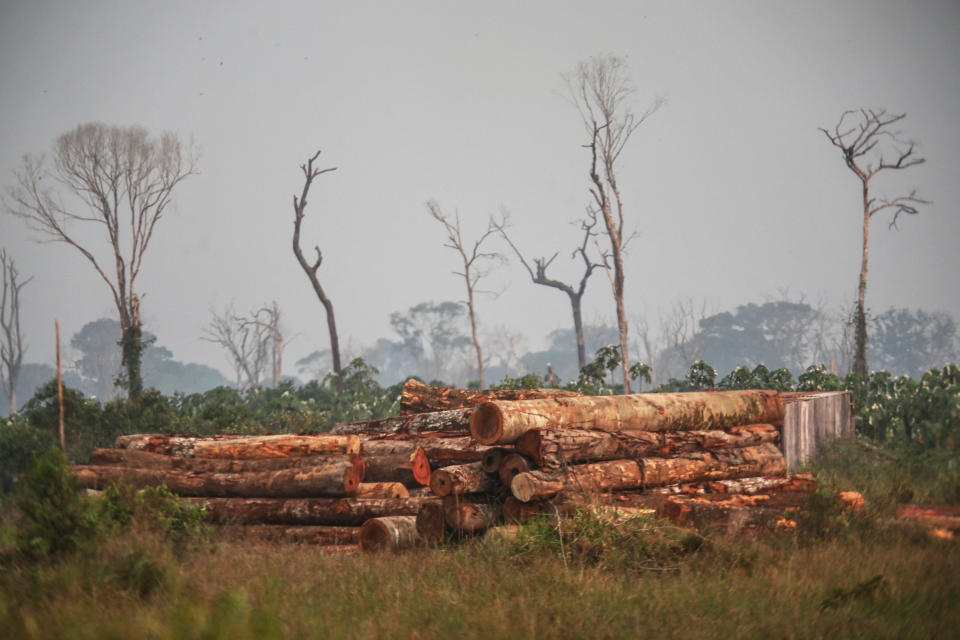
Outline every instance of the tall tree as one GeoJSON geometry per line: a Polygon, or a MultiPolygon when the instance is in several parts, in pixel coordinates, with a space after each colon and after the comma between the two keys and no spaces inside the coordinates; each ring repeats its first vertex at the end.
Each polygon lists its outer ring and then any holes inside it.
{"type": "Polygon", "coordinates": [[[587,218],[580,221],[583,238],[579,246],[573,252],[572,259],[579,255],[583,262],[584,268],[578,285],[574,286],[565,282],[551,278],[547,274],[547,270],[556,258],[559,252],[555,253],[548,259],[542,257],[533,259],[532,268],[506,232],[505,216],[504,223],[494,225],[517,256],[535,284],[554,288],[566,294],[571,304],[578,360],[578,368],[583,368],[586,364],[586,352],[583,332],[582,309],[582,301],[588,280],[595,269],[604,265],[591,259],[588,252],[590,242],[596,234],[594,229],[598,223],[598,212],[592,208],[587,208],[587,218]]]}
{"type": "Polygon", "coordinates": [[[584,146],[590,150],[591,158],[589,172],[591,196],[602,217],[609,242],[612,267],[611,281],[617,316],[625,393],[631,393],[629,369],[628,327],[624,301],[624,247],[629,238],[624,238],[624,206],[617,180],[617,163],[624,148],[635,130],[662,105],[662,101],[656,100],[642,116],[636,116],[628,102],[635,91],[627,76],[627,63],[619,57],[592,58],[579,64],[575,72],[566,77],[572,100],[579,112],[589,137],[589,143],[584,146]]]}
{"type": "Polygon", "coordinates": [[[25,350],[20,329],[20,291],[33,277],[22,280],[12,257],[7,254],[5,250],[0,250],[0,332],[0,381],[8,397],[8,410],[10,414],[17,413],[17,391],[23,356],[25,350]]]}
{"type": "Polygon", "coordinates": [[[472,338],[476,353],[477,367],[480,389],[485,388],[484,373],[484,363],[481,345],[478,334],[476,302],[475,297],[480,292],[476,286],[490,271],[481,267],[482,263],[502,259],[502,255],[496,252],[481,251],[486,240],[498,231],[492,219],[486,231],[473,243],[472,248],[468,248],[468,243],[463,240],[459,214],[455,214],[452,220],[443,213],[438,203],[431,201],[426,204],[431,216],[442,224],[447,235],[447,239],[444,245],[454,250],[460,255],[464,270],[452,272],[464,279],[467,296],[463,303],[467,308],[471,326],[472,338]]]}
{"type": "Polygon", "coordinates": [[[15,171],[16,184],[9,192],[9,210],[48,240],[63,242],[75,248],[87,259],[110,289],[122,329],[123,384],[131,398],[137,397],[143,386],[140,367],[142,353],[144,349],[139,294],[136,285],[147,249],[156,227],[171,202],[175,187],[187,177],[196,173],[197,154],[190,145],[185,146],[175,134],[166,131],[152,138],[143,127],[110,126],[100,123],[88,123],[62,135],[56,140],[52,152],[52,167],[44,157],[25,156],[21,167],[15,171]],[[100,225],[106,240],[105,247],[87,239],[87,234],[78,234],[76,227],[85,224],[100,225]]]}
{"type": "Polygon", "coordinates": [[[293,207],[295,215],[293,239],[292,243],[294,255],[307,276],[319,300],[325,309],[333,364],[334,373],[339,374],[341,370],[341,360],[338,335],[336,327],[333,305],[320,283],[318,277],[318,271],[323,259],[319,246],[315,244],[316,259],[311,265],[305,258],[300,245],[301,224],[305,214],[308,193],[314,179],[321,174],[335,171],[336,167],[318,169],[313,166],[322,151],[318,150],[301,168],[305,179],[300,197],[293,195],[293,207]]]}
{"type": "Polygon", "coordinates": [[[895,227],[900,214],[918,214],[917,205],[930,203],[917,196],[916,188],[904,196],[899,196],[891,199],[879,198],[871,194],[871,180],[882,171],[902,170],[923,163],[925,159],[914,155],[915,142],[902,140],[891,127],[905,118],[906,114],[890,115],[884,110],[862,109],[844,111],[833,130],[820,128],[831,143],[840,150],[846,166],[854,173],[861,184],[863,225],[861,266],[859,274],[857,303],[854,314],[855,340],[854,372],[864,378],[867,374],[867,326],[865,300],[867,284],[870,222],[873,216],[882,211],[891,211],[893,215],[889,226],[895,227]]]}

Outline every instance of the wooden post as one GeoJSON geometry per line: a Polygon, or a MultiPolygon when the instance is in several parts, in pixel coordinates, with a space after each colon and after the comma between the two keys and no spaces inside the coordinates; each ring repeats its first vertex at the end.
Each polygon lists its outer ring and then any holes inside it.
{"type": "Polygon", "coordinates": [[[60,328],[59,321],[55,319],[56,349],[57,377],[58,387],[59,415],[59,429],[60,445],[63,452],[66,453],[65,432],[65,413],[63,392],[60,340],[60,328]]]}

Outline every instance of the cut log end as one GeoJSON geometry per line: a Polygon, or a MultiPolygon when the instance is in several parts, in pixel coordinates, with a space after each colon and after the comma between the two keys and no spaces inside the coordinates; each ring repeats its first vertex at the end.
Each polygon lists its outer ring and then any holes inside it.
{"type": "Polygon", "coordinates": [[[504,419],[502,411],[497,404],[490,402],[485,402],[475,409],[470,419],[470,428],[472,437],[483,445],[493,445],[498,443],[504,434],[504,419]]]}
{"type": "Polygon", "coordinates": [[[437,469],[430,474],[428,483],[432,492],[438,496],[445,496],[449,495],[453,492],[454,484],[453,480],[448,472],[443,469],[437,469]]]}
{"type": "Polygon", "coordinates": [[[429,460],[426,454],[422,448],[417,448],[411,460],[413,476],[415,480],[424,486],[429,486],[431,481],[431,470],[429,460]]]}
{"type": "Polygon", "coordinates": [[[398,551],[415,546],[419,538],[416,527],[416,516],[391,516],[380,518],[375,518],[368,520],[361,526],[359,534],[359,544],[362,551],[370,553],[384,551],[398,551]]]}
{"type": "Polygon", "coordinates": [[[503,461],[507,454],[508,450],[498,447],[497,447],[486,450],[481,457],[481,461],[484,471],[488,473],[498,473],[498,472],[503,461]]]}
{"type": "Polygon", "coordinates": [[[528,458],[520,454],[515,453],[506,456],[503,461],[499,469],[499,477],[501,481],[506,487],[510,487],[513,479],[519,474],[530,470],[535,467],[528,458]]]}
{"type": "Polygon", "coordinates": [[[365,462],[357,455],[355,454],[350,457],[350,464],[344,475],[344,490],[347,495],[352,495],[357,492],[364,478],[365,472],[365,462]]]}
{"type": "Polygon", "coordinates": [[[530,475],[526,473],[520,473],[513,478],[510,486],[511,492],[516,498],[522,502],[528,502],[534,498],[537,492],[535,483],[530,475]]]}

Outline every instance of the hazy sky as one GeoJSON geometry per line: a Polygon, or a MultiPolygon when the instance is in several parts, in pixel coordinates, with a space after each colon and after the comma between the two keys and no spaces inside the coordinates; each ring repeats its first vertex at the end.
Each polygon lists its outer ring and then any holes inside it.
{"type": "MultiPolygon", "coordinates": [[[[556,277],[579,278],[578,264],[566,258],[580,238],[572,222],[588,204],[586,136],[560,76],[590,56],[612,54],[628,59],[638,112],[660,96],[667,104],[636,132],[623,157],[619,175],[629,225],[640,231],[627,259],[627,313],[653,321],[679,299],[705,301],[715,312],[776,295],[779,289],[840,305],[854,300],[860,250],[859,185],[817,126],[833,126],[843,110],[862,106],[909,113],[901,127],[928,162],[899,175],[876,179],[880,195],[915,186],[934,203],[890,231],[883,219],[873,225],[868,305],[880,311],[892,305],[960,313],[960,126],[960,2],[418,2],[1,2],[0,10],[0,185],[9,186],[22,154],[48,151],[55,137],[85,121],[138,125],[192,137],[201,150],[200,173],[177,188],[176,208],[160,223],[139,281],[145,325],[179,360],[203,362],[231,371],[222,353],[199,338],[213,308],[233,301],[240,311],[276,299],[290,338],[285,368],[293,374],[296,359],[328,344],[322,309],[291,252],[292,194],[303,186],[299,165],[318,148],[322,165],[339,167],[315,182],[303,229],[305,249],[319,243],[325,257],[319,276],[335,305],[342,342],[358,347],[390,334],[389,314],[426,300],[460,300],[463,282],[451,275],[457,256],[442,246],[443,232],[423,205],[430,198],[463,217],[465,234],[476,235],[502,206],[512,211],[516,243],[534,255],[561,253],[554,266],[556,277]]],[[[21,220],[0,213],[0,242],[34,280],[22,293],[29,361],[51,361],[55,317],[67,336],[97,317],[116,317],[108,290],[76,250],[61,244],[35,244],[21,220]]],[[[480,301],[482,327],[508,326],[537,348],[548,331],[571,324],[568,301],[558,291],[532,285],[516,259],[489,280],[502,294],[480,301]]],[[[597,273],[584,300],[587,321],[614,320],[609,283],[597,273]]]]}

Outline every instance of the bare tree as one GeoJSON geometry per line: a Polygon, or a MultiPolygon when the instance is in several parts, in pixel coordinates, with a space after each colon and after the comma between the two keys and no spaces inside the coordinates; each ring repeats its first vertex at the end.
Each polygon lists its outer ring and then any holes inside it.
{"type": "Polygon", "coordinates": [[[906,114],[888,115],[886,110],[861,109],[844,111],[835,127],[831,130],[820,128],[830,142],[840,150],[846,165],[857,177],[861,184],[862,197],[863,237],[861,265],[859,276],[857,304],[854,315],[855,351],[853,372],[864,378],[867,373],[866,353],[867,331],[865,300],[867,283],[870,221],[875,214],[888,209],[894,214],[889,225],[894,228],[900,214],[918,214],[917,205],[930,203],[917,196],[916,188],[907,195],[889,199],[873,197],[870,190],[872,179],[880,172],[886,170],[902,170],[925,162],[924,158],[914,156],[915,142],[902,140],[890,127],[905,118],[906,114]],[[851,124],[846,123],[851,115],[856,121],[851,124]]]}
{"type": "Polygon", "coordinates": [[[5,250],[0,250],[0,329],[4,333],[0,338],[0,381],[8,397],[8,411],[11,415],[17,412],[17,386],[25,348],[22,339],[20,328],[20,290],[33,279],[21,280],[13,258],[7,254],[5,250]]]}
{"type": "Polygon", "coordinates": [[[319,246],[315,245],[316,259],[312,264],[308,263],[303,254],[300,244],[301,223],[305,215],[308,193],[314,179],[321,174],[335,171],[336,167],[318,169],[313,166],[322,151],[318,150],[305,164],[301,165],[305,180],[300,197],[293,195],[293,207],[295,215],[292,247],[298,262],[309,279],[314,291],[325,310],[326,314],[334,372],[338,374],[341,372],[341,360],[338,336],[332,302],[326,294],[319,281],[317,273],[323,259],[319,246]]]}
{"type": "Polygon", "coordinates": [[[211,321],[204,331],[203,339],[221,346],[227,351],[234,367],[237,387],[241,390],[247,390],[259,387],[270,353],[270,336],[267,330],[254,320],[237,314],[232,305],[228,305],[221,313],[211,311],[211,321]]]}
{"type": "Polygon", "coordinates": [[[448,238],[444,245],[458,252],[463,262],[463,271],[453,271],[455,275],[461,276],[464,280],[468,298],[461,302],[467,306],[471,326],[472,338],[476,352],[477,368],[480,388],[485,388],[483,355],[478,333],[475,295],[481,293],[476,286],[482,278],[489,274],[489,270],[481,267],[481,263],[504,259],[502,255],[496,252],[485,252],[481,250],[484,243],[490,236],[496,233],[498,228],[492,219],[486,231],[473,244],[469,251],[462,237],[459,214],[455,213],[452,221],[442,211],[438,203],[429,200],[427,207],[432,217],[443,225],[448,238]]]}
{"type": "Polygon", "coordinates": [[[173,190],[186,177],[196,173],[197,154],[191,146],[184,147],[176,134],[165,132],[153,139],[142,127],[123,127],[88,122],[60,136],[55,143],[52,154],[52,167],[48,167],[44,157],[25,156],[21,167],[15,171],[16,185],[9,190],[7,208],[50,241],[63,242],[74,247],[89,261],[111,291],[122,328],[123,384],[131,398],[137,398],[142,388],[140,365],[143,348],[139,294],[135,286],[146,251],[157,224],[172,201],[173,190]],[[81,223],[101,225],[107,241],[106,251],[76,234],[75,225],[81,223]]]}
{"type": "Polygon", "coordinates": [[[503,223],[494,225],[517,256],[530,276],[533,283],[557,289],[565,293],[570,301],[577,344],[578,368],[583,368],[586,364],[586,352],[583,332],[582,309],[581,304],[588,280],[595,269],[604,265],[591,260],[588,254],[588,245],[597,233],[593,230],[599,222],[597,210],[587,207],[587,218],[580,221],[581,229],[584,233],[582,241],[572,254],[571,258],[581,257],[584,265],[584,270],[578,285],[574,286],[547,276],[547,270],[556,258],[559,252],[555,253],[548,259],[542,257],[533,259],[534,267],[532,268],[506,232],[506,214],[503,223]]]}
{"type": "Polygon", "coordinates": [[[617,57],[603,57],[581,62],[574,73],[566,77],[572,99],[580,114],[590,140],[585,146],[591,153],[589,176],[591,181],[590,194],[603,219],[613,264],[612,275],[612,287],[616,307],[625,393],[631,393],[630,385],[627,317],[624,304],[624,207],[617,179],[616,167],[619,157],[634,131],[662,105],[659,99],[639,118],[627,103],[635,91],[628,79],[625,60],[617,57]]]}
{"type": "Polygon", "coordinates": [[[282,377],[282,368],[284,341],[280,325],[280,312],[277,304],[274,300],[270,305],[265,305],[256,310],[245,322],[254,325],[262,335],[266,342],[271,366],[272,382],[274,388],[278,387],[282,377]]]}

